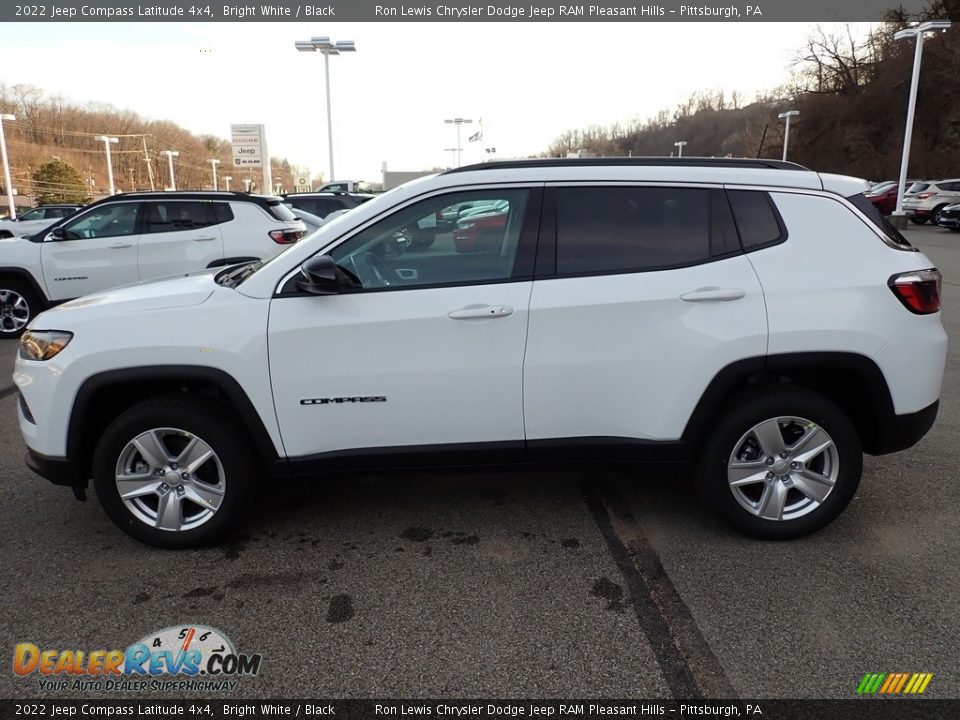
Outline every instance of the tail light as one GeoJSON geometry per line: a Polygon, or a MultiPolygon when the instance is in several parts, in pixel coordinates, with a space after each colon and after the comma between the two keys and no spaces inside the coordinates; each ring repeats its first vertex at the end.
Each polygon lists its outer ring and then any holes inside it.
{"type": "Polygon", "coordinates": [[[302,231],[296,230],[273,230],[268,233],[270,237],[276,244],[294,244],[306,234],[302,231]]]}
{"type": "Polygon", "coordinates": [[[935,269],[924,270],[904,273],[893,276],[888,283],[892,291],[906,308],[916,314],[929,314],[938,312],[940,308],[941,283],[942,277],[940,272],[935,269]]]}
{"type": "Polygon", "coordinates": [[[917,194],[916,193],[915,198],[920,199],[925,199],[931,197],[936,194],[933,192],[922,192],[917,194]]]}

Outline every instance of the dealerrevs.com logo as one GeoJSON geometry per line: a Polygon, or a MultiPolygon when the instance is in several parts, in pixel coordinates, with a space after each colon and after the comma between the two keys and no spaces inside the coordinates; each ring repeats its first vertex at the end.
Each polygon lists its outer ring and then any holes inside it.
{"type": "Polygon", "coordinates": [[[198,625],[172,626],[148,635],[123,650],[42,649],[33,643],[19,643],[14,648],[13,672],[20,677],[37,676],[40,690],[89,691],[233,691],[241,684],[238,678],[256,676],[260,670],[262,654],[238,654],[232,641],[217,629],[198,625]]]}

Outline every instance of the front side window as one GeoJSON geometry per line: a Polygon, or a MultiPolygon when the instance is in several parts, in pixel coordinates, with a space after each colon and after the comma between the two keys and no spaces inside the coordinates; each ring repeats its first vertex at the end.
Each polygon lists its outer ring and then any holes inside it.
{"type": "Polygon", "coordinates": [[[141,204],[128,202],[104,205],[96,208],[64,226],[64,240],[71,240],[120,236],[134,234],[136,227],[138,214],[141,204]]]}
{"type": "Polygon", "coordinates": [[[559,188],[557,192],[557,274],[635,272],[693,264],[730,251],[734,239],[730,228],[723,229],[722,223],[710,223],[716,190],[693,188],[616,187],[559,188]]]}
{"type": "Polygon", "coordinates": [[[22,221],[40,220],[45,219],[47,210],[46,208],[35,208],[21,214],[18,219],[22,221]]]}
{"type": "Polygon", "coordinates": [[[409,206],[380,221],[351,238],[330,253],[340,268],[355,280],[358,290],[474,283],[509,279],[513,272],[530,192],[524,188],[464,192],[434,197],[409,206]],[[463,215],[450,225],[442,225],[437,221],[449,207],[470,203],[471,212],[463,215]]]}

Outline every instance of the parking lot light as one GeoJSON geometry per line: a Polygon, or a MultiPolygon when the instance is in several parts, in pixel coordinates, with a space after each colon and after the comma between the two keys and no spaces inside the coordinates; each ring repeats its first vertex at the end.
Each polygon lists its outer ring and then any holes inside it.
{"type": "Polygon", "coordinates": [[[683,149],[683,148],[687,143],[687,141],[678,141],[673,144],[678,148],[678,157],[682,157],[683,149]]]}
{"type": "Polygon", "coordinates": [[[785,120],[785,129],[783,151],[782,159],[786,162],[787,158],[791,118],[798,116],[800,114],[798,110],[791,110],[779,114],[777,118],[785,120]]]}
{"type": "Polygon", "coordinates": [[[217,165],[221,162],[219,159],[209,159],[208,162],[212,165],[213,185],[213,190],[218,191],[217,165]]]}
{"type": "Polygon", "coordinates": [[[179,151],[165,150],[160,153],[168,157],[168,165],[170,181],[170,189],[174,191],[176,190],[176,186],[174,173],[173,158],[179,156],[179,151]]]}
{"type": "Polygon", "coordinates": [[[910,91],[907,112],[904,141],[897,194],[897,201],[893,216],[897,218],[898,224],[902,225],[904,220],[903,201],[909,160],[909,156],[922,55],[924,37],[926,33],[939,30],[945,30],[951,26],[950,21],[928,21],[914,27],[901,30],[894,34],[894,40],[915,38],[916,42],[910,91]]]}
{"type": "Polygon", "coordinates": [[[232,180],[232,176],[225,176],[224,178],[226,191],[229,192],[230,190],[230,183],[232,180]]]}
{"type": "Polygon", "coordinates": [[[458,168],[461,166],[461,154],[462,150],[461,139],[461,126],[464,124],[472,124],[473,120],[457,117],[458,118],[447,119],[443,120],[445,124],[456,124],[457,132],[456,163],[458,168]]]}
{"type": "Polygon", "coordinates": [[[327,36],[313,37],[308,41],[295,41],[295,48],[302,52],[319,52],[324,55],[325,69],[326,100],[328,128],[328,150],[329,154],[330,182],[336,180],[334,173],[334,158],[331,101],[329,66],[329,59],[331,55],[338,55],[344,52],[356,52],[355,41],[333,41],[327,36]]]}
{"type": "Polygon", "coordinates": [[[104,135],[99,135],[94,137],[94,141],[99,141],[104,143],[108,176],[109,193],[111,196],[115,194],[115,189],[112,164],[110,145],[119,143],[118,138],[104,135]]]}
{"type": "Polygon", "coordinates": [[[16,212],[10,170],[3,127],[3,121],[15,121],[15,116],[11,114],[0,114],[0,153],[2,153],[2,158],[5,187],[7,196],[9,211],[9,217],[12,221],[16,219],[16,212]]]}

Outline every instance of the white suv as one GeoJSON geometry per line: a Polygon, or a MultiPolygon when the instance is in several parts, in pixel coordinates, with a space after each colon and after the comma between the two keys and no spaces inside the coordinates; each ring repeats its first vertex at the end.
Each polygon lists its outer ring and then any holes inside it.
{"type": "Polygon", "coordinates": [[[237,263],[271,258],[304,236],[306,227],[279,198],[224,192],[156,192],[119,194],[93,204],[31,236],[0,239],[0,338],[20,336],[32,317],[50,305],[117,286],[237,263]]]}
{"type": "Polygon", "coordinates": [[[270,262],[95,294],[43,313],[25,334],[15,372],[21,428],[33,470],[84,497],[89,478],[110,518],[129,534],[156,546],[179,547],[215,541],[242,518],[259,483],[335,470],[489,463],[666,461],[692,464],[706,500],[740,531],[764,538],[794,538],[827,525],[849,504],[861,478],[861,453],[882,454],[911,447],[928,431],[937,414],[947,343],[939,312],[940,274],[863,198],[866,182],[775,161],[631,158],[518,161],[467,167],[408,183],[339,217],[270,262]],[[486,219],[479,251],[458,254],[451,233],[439,233],[429,248],[393,252],[397,233],[459,202],[500,201],[506,212],[486,219]]]}

